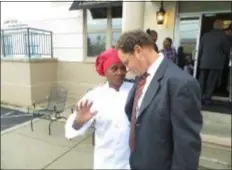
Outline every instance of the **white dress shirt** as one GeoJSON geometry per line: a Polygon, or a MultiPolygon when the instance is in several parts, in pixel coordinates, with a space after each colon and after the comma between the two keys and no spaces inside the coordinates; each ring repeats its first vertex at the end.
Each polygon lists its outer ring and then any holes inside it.
{"type": "Polygon", "coordinates": [[[148,68],[147,73],[149,74],[146,79],[146,82],[143,88],[142,93],[138,101],[136,116],[138,115],[138,112],[144,98],[146,92],[150,84],[158,69],[164,58],[163,54],[161,53],[159,53],[159,56],[154,63],[148,68]]]}

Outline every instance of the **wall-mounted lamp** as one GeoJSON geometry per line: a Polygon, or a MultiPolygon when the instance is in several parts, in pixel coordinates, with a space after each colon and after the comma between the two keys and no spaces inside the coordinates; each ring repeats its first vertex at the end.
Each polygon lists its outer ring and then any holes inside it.
{"type": "Polygon", "coordinates": [[[166,11],[164,9],[163,5],[163,1],[161,1],[161,5],[159,11],[158,10],[156,14],[157,24],[160,25],[164,24],[165,17],[166,11]]]}

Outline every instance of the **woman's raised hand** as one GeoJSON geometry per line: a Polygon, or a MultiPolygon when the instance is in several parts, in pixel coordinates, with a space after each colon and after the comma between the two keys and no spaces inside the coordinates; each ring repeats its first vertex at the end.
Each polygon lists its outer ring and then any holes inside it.
{"type": "Polygon", "coordinates": [[[79,105],[76,106],[76,120],[78,124],[83,124],[92,118],[97,112],[95,111],[96,112],[91,112],[90,110],[93,104],[93,103],[87,100],[83,101],[81,101],[79,105]]]}

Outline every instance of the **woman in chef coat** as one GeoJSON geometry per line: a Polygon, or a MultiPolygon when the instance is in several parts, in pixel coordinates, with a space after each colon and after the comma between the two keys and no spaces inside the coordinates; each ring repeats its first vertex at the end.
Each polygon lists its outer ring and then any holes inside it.
{"type": "Polygon", "coordinates": [[[128,94],[133,85],[132,83],[126,82],[124,80],[126,72],[126,67],[121,62],[118,57],[116,49],[111,48],[103,52],[97,57],[96,64],[96,70],[99,75],[106,77],[107,81],[105,84],[101,85],[90,91],[79,101],[76,107],[76,112],[69,116],[65,126],[65,136],[70,139],[84,134],[87,129],[91,126],[94,121],[95,131],[94,160],[94,169],[130,169],[129,162],[130,149],[129,146],[129,139],[130,123],[125,113],[124,108],[128,94]]]}

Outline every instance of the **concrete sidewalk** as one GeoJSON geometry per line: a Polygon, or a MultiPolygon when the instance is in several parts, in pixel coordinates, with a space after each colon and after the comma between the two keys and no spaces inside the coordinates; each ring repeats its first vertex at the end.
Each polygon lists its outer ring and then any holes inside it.
{"type": "Polygon", "coordinates": [[[85,136],[77,138],[73,140],[69,140],[65,139],[64,134],[64,122],[55,122],[52,126],[52,134],[50,137],[48,134],[48,121],[44,120],[39,120],[34,123],[35,132],[31,132],[29,124],[1,133],[1,169],[92,169],[93,155],[93,148],[91,142],[91,131],[88,131],[85,136]]]}
{"type": "MultiPolygon", "coordinates": [[[[93,163],[93,150],[91,134],[91,130],[88,131],[85,136],[70,140],[65,139],[64,134],[64,122],[55,122],[52,126],[52,133],[50,137],[48,134],[48,127],[49,121],[45,120],[34,120],[34,132],[31,132],[30,125],[26,123],[1,132],[1,169],[92,169],[93,163]]],[[[231,142],[231,117],[228,115],[213,114],[208,112],[203,112],[204,122],[202,140],[203,138],[203,145],[200,164],[210,169],[213,167],[220,169],[228,169],[231,165],[231,142]]],[[[67,116],[71,113],[69,110],[62,115],[67,116]]]]}

